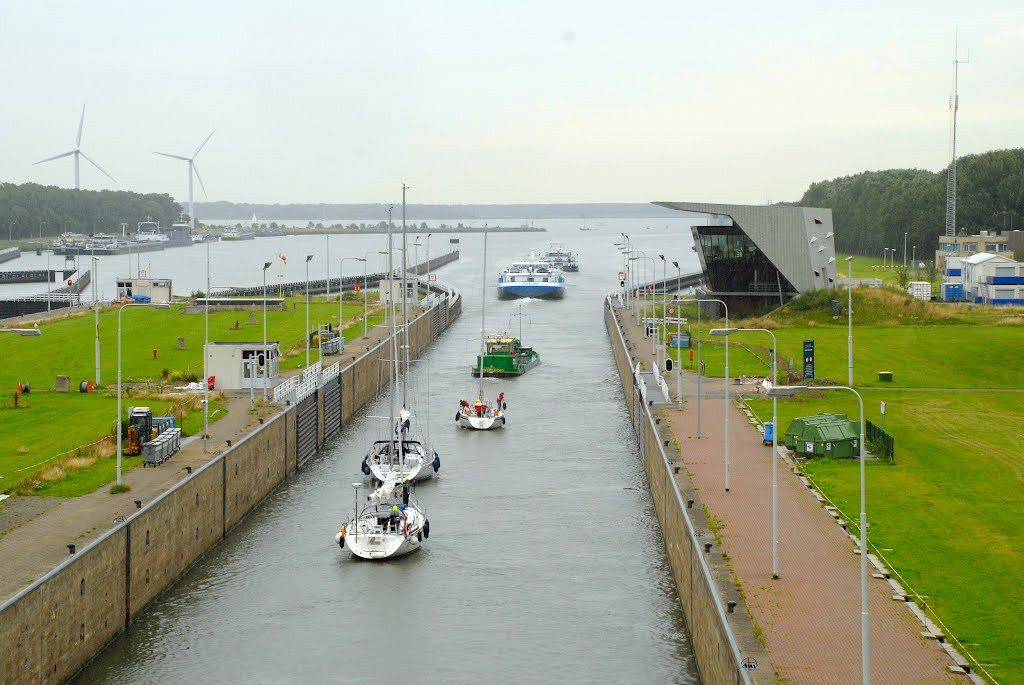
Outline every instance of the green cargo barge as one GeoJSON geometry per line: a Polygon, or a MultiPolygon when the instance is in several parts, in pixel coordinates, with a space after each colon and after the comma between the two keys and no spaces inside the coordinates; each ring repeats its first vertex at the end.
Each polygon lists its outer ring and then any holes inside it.
{"type": "Polygon", "coordinates": [[[540,356],[533,348],[522,346],[520,340],[516,338],[503,336],[488,336],[486,340],[486,354],[478,355],[475,366],[471,368],[471,373],[478,377],[481,372],[481,358],[483,363],[483,375],[490,377],[510,377],[519,376],[540,363],[540,356]]]}

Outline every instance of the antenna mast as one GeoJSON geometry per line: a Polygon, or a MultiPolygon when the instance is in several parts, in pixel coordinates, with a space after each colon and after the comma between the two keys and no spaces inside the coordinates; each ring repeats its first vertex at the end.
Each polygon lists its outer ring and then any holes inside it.
{"type": "Polygon", "coordinates": [[[950,140],[951,154],[951,161],[948,171],[945,226],[945,236],[956,236],[956,204],[957,182],[957,154],[956,150],[957,114],[959,106],[958,85],[958,68],[960,63],[969,63],[969,54],[967,60],[959,60],[958,51],[958,40],[955,36],[955,50],[953,64],[953,92],[949,99],[949,108],[951,112],[951,136],[950,140]]]}

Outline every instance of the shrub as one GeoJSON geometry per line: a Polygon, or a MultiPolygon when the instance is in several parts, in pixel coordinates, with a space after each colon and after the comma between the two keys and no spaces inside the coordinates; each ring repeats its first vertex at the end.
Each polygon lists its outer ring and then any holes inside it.
{"type": "Polygon", "coordinates": [[[130,491],[131,487],[126,483],[112,485],[110,489],[110,494],[118,494],[130,491]]]}

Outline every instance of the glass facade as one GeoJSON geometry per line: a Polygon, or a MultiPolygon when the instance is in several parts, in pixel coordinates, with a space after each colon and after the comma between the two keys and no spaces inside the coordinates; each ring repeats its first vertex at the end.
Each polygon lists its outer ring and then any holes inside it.
{"type": "Polygon", "coordinates": [[[718,293],[778,293],[781,287],[782,292],[793,292],[797,289],[780,273],[772,263],[737,226],[709,226],[698,228],[698,236],[712,290],[718,293]]]}

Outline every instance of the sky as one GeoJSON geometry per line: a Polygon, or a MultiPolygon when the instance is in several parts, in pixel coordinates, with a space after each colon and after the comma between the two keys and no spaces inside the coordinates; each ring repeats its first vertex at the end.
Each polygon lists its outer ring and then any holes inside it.
{"type": "Polygon", "coordinates": [[[682,0],[605,3],[548,0],[403,2],[334,0],[177,2],[91,2],[0,0],[0,61],[5,66],[0,109],[0,182],[74,186],[71,158],[35,165],[36,161],[73,149],[81,108],[86,107],[81,149],[117,179],[114,183],[82,160],[81,188],[165,193],[187,200],[187,163],[153,155],[154,150],[187,156],[213,131],[217,131],[196,160],[209,197],[196,184],[195,201],[342,203],[395,201],[404,180],[412,203],[515,203],[692,201],[755,204],[799,199],[810,183],[871,170],[911,167],[939,171],[949,162],[949,111],[955,34],[961,47],[960,92],[959,155],[1024,146],[1024,2],[763,2],[699,3],[682,0]]]}

